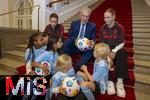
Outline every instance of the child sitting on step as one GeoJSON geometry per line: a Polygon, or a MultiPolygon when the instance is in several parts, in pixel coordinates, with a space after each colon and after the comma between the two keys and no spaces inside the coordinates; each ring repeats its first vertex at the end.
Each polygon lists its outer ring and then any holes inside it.
{"type": "Polygon", "coordinates": [[[25,58],[26,70],[26,74],[28,74],[31,70],[32,72],[32,68],[31,65],[32,61],[34,61],[38,56],[39,55],[43,52],[44,52],[46,48],[44,48],[46,47],[42,45],[44,45],[43,42],[42,38],[41,33],[34,33],[36,34],[32,34],[29,39],[29,44],[28,42],[27,48],[25,54],[25,58]]]}
{"type": "Polygon", "coordinates": [[[110,52],[109,46],[103,43],[98,43],[100,44],[96,44],[94,50],[94,54],[93,52],[95,59],[93,72],[92,76],[89,72],[88,73],[87,66],[83,65],[81,68],[81,71],[82,69],[85,75],[88,79],[90,81],[83,82],[82,81],[81,86],[84,86],[89,88],[96,94],[98,93],[105,94],[106,90],[107,90],[108,74],[109,63],[112,62],[110,58],[108,61],[108,55],[110,52]]]}
{"type": "Polygon", "coordinates": [[[72,66],[72,62],[71,57],[65,54],[63,54],[59,56],[57,61],[56,64],[56,72],[54,76],[52,78],[52,93],[57,94],[57,99],[60,100],[88,100],[86,99],[91,100],[95,100],[95,98],[92,93],[91,90],[85,87],[80,87],[80,91],[79,92],[76,96],[72,97],[69,97],[65,95],[66,93],[65,89],[61,87],[62,82],[65,78],[66,77],[76,77],[79,82],[83,81],[81,77],[76,75],[75,74],[74,68],[72,66]]]}
{"type": "Polygon", "coordinates": [[[52,71],[50,73],[51,76],[53,76],[55,72],[55,64],[58,57],[57,49],[62,48],[63,43],[62,41],[62,37],[59,35],[51,35],[48,40],[47,46],[46,50],[35,59],[33,63],[32,61],[32,66],[36,68],[41,68],[43,71],[44,72],[48,74],[50,72],[48,71],[52,71]],[[45,61],[49,63],[50,65],[49,67],[51,68],[47,68],[47,66],[43,64],[40,64],[44,61],[45,61]]]}
{"type": "Polygon", "coordinates": [[[48,90],[46,94],[46,98],[50,97],[52,97],[48,95],[51,95],[51,89],[50,91],[51,85],[51,78],[54,74],[55,72],[55,65],[58,57],[58,53],[57,50],[61,48],[62,48],[63,43],[62,40],[62,36],[57,34],[52,34],[48,39],[47,47],[45,51],[40,55],[36,58],[34,62],[32,62],[32,66],[34,66],[36,68],[41,68],[45,74],[48,82],[49,83],[48,90]],[[44,61],[45,61],[49,63],[50,65],[48,69],[48,66],[47,66],[43,64],[40,64],[44,61]]]}

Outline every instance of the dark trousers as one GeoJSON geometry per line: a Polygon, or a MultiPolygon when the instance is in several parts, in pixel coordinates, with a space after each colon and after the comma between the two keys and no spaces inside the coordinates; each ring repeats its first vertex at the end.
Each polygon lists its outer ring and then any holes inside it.
{"type": "MultiPolygon", "coordinates": [[[[128,60],[127,62],[128,55],[126,50],[122,49],[119,50],[119,52],[118,50],[114,59],[114,64],[115,66],[114,71],[115,69],[115,74],[116,78],[119,78],[128,79],[128,60]]],[[[112,80],[111,74],[109,74],[109,80],[112,80]]]]}
{"type": "Polygon", "coordinates": [[[63,49],[64,53],[69,54],[67,55],[80,54],[82,55],[80,59],[77,63],[77,64],[75,65],[79,67],[74,69],[77,70],[75,71],[79,70],[80,66],[84,65],[82,64],[87,64],[87,63],[92,56],[93,54],[93,50],[88,50],[84,52],[82,52],[76,47],[74,42],[70,39],[66,39],[68,40],[65,40],[64,44],[64,48],[63,49]]]}
{"type": "Polygon", "coordinates": [[[58,94],[57,96],[57,100],[87,100],[87,99],[83,93],[84,92],[79,92],[77,96],[73,97],[68,97],[62,94],[58,94]]]}

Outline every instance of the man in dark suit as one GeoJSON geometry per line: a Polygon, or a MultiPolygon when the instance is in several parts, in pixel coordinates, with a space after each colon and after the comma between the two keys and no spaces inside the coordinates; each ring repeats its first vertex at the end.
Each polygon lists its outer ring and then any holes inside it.
{"type": "Polygon", "coordinates": [[[65,53],[69,55],[76,54],[80,53],[82,55],[80,59],[76,65],[75,68],[76,66],[75,70],[78,71],[81,66],[85,64],[87,64],[87,63],[93,54],[93,49],[85,51],[81,51],[77,48],[76,44],[77,46],[77,40],[81,38],[84,38],[85,37],[89,39],[91,44],[90,45],[92,48],[94,45],[94,44],[96,41],[95,35],[96,31],[96,25],[93,23],[88,21],[91,13],[91,9],[87,8],[82,8],[80,12],[80,20],[74,21],[73,21],[71,25],[68,39],[64,42],[64,49],[63,47],[64,53],[65,53]]]}

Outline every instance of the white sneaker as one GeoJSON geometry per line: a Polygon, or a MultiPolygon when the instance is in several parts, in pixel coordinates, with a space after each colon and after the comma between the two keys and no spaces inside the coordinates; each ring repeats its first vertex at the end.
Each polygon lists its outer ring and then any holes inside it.
{"type": "Polygon", "coordinates": [[[116,86],[117,92],[117,96],[124,98],[126,95],[125,89],[124,88],[124,84],[122,83],[117,83],[116,86]]]}
{"type": "Polygon", "coordinates": [[[108,81],[107,88],[107,93],[108,95],[112,95],[116,93],[114,83],[112,81],[108,81]]]}

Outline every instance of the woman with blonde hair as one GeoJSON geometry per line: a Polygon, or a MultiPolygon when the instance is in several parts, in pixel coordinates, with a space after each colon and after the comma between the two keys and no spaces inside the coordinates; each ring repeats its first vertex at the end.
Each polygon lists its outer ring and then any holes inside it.
{"type": "MultiPolygon", "coordinates": [[[[105,23],[100,29],[100,42],[108,44],[111,50],[109,56],[113,61],[114,59],[115,65],[114,71],[115,69],[115,75],[117,79],[116,88],[118,97],[125,97],[126,95],[126,91],[125,93],[123,79],[127,79],[128,77],[128,65],[127,61],[128,55],[125,49],[124,50],[125,40],[125,33],[124,29],[122,25],[115,21],[116,13],[115,15],[115,10],[111,8],[108,8],[104,13],[104,19],[105,23]]],[[[109,75],[109,79],[107,91],[108,95],[112,95],[116,93],[114,84],[112,80],[111,75],[109,75]]]]}

